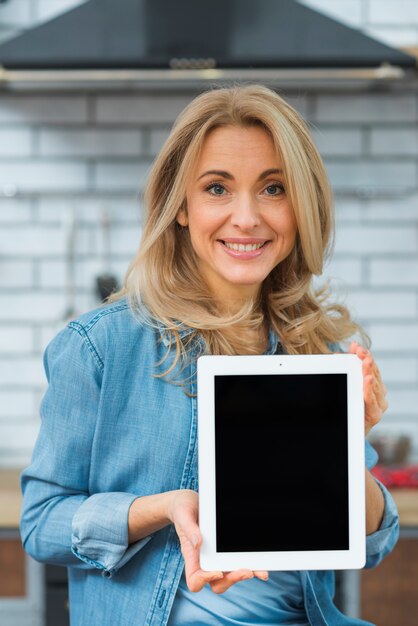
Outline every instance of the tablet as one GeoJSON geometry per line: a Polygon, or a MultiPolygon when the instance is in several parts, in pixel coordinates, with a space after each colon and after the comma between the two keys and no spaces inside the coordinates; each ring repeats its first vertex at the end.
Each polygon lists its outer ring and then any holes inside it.
{"type": "Polygon", "coordinates": [[[199,523],[203,539],[200,556],[202,569],[228,571],[243,568],[254,570],[355,569],[365,565],[365,454],[363,385],[361,360],[350,354],[327,355],[221,356],[203,356],[198,359],[198,411],[199,523]]]}

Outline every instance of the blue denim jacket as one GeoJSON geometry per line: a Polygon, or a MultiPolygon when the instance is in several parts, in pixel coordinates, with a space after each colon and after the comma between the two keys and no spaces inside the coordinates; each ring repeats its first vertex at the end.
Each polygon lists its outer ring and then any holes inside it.
{"type": "MultiPolygon", "coordinates": [[[[130,505],[137,497],[182,488],[197,490],[197,418],[193,359],[184,376],[192,375],[190,396],[180,387],[154,376],[156,365],[166,353],[167,341],[162,330],[137,322],[124,299],[83,315],[71,322],[51,341],[45,352],[44,363],[49,385],[41,405],[41,427],[31,464],[22,474],[23,505],[21,531],[25,549],[37,560],[69,567],[71,626],[144,626],[166,625],[183,567],[183,560],[174,527],[170,525],[129,546],[127,519],[130,505]]],[[[366,624],[342,615],[333,605],[334,575],[331,571],[302,572],[305,606],[310,623],[316,626],[366,624]]],[[[393,548],[398,536],[397,511],[390,494],[382,487],[386,502],[385,516],[381,528],[367,539],[367,567],[373,567],[393,548]]],[[[378,459],[369,444],[366,448],[368,467],[378,459]]],[[[277,337],[271,332],[268,354],[277,351],[277,337]]],[[[169,363],[170,356],[161,367],[164,372],[169,363]]]]}

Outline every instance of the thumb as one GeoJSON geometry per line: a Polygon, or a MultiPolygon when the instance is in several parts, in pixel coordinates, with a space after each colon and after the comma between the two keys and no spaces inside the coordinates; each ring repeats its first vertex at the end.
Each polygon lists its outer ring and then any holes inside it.
{"type": "Polygon", "coordinates": [[[190,535],[189,536],[189,540],[195,549],[196,548],[201,544],[201,536],[198,528],[190,535]]]}
{"type": "MultiPolygon", "coordinates": [[[[188,524],[186,528],[183,525],[183,534],[185,539],[189,541],[192,546],[196,549],[201,543],[201,537],[199,527],[195,524],[188,524]]],[[[181,534],[180,537],[181,540],[181,534]]]]}
{"type": "Polygon", "coordinates": [[[174,508],[174,512],[172,518],[176,528],[176,530],[181,541],[187,540],[195,549],[201,541],[201,537],[198,522],[198,504],[196,494],[193,494],[193,499],[190,499],[189,494],[184,494],[188,496],[187,500],[182,493],[182,498],[177,499],[177,503],[174,508]]]}
{"type": "Polygon", "coordinates": [[[187,517],[186,519],[178,520],[178,524],[176,524],[176,529],[181,543],[188,542],[194,547],[192,548],[197,548],[201,543],[201,536],[199,527],[195,521],[187,517]]]}

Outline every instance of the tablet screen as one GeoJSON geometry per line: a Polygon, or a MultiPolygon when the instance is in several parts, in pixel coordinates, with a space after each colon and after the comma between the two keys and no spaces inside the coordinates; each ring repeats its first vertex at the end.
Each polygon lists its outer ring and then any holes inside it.
{"type": "Polygon", "coordinates": [[[349,546],[348,455],[347,418],[347,375],[337,373],[313,374],[215,375],[215,432],[216,530],[217,552],[348,550],[349,546]]]}

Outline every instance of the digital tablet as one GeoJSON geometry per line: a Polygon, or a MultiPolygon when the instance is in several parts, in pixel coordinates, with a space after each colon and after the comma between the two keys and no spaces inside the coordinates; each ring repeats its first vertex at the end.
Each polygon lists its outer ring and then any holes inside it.
{"type": "Polygon", "coordinates": [[[363,383],[361,360],[350,354],[327,355],[221,356],[203,356],[198,359],[198,403],[199,523],[203,539],[200,556],[202,569],[227,571],[245,568],[253,570],[352,569],[364,567],[365,561],[365,453],[363,383]]]}

